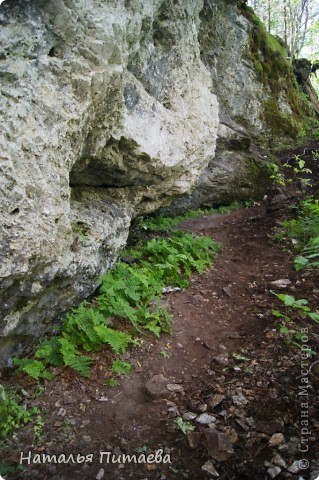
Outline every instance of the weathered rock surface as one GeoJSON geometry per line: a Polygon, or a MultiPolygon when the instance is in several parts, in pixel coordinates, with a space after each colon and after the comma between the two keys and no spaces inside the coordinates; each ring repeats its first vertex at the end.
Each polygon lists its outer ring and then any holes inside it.
{"type": "Polygon", "coordinates": [[[264,160],[251,143],[251,132],[258,138],[264,128],[259,101],[253,94],[260,85],[251,64],[243,54],[248,48],[249,21],[240,15],[235,2],[185,0],[172,3],[165,0],[120,0],[77,0],[8,0],[0,5],[0,75],[1,79],[0,232],[0,329],[2,353],[21,335],[41,335],[57,317],[91,293],[98,286],[98,276],[115,262],[120,248],[126,241],[131,219],[170,204],[173,198],[186,194],[197,183],[193,196],[184,199],[185,205],[226,201],[247,196],[252,192],[264,160]]]}
{"type": "Polygon", "coordinates": [[[38,0],[31,2],[9,0],[0,6],[1,145],[1,335],[40,334],[53,318],[92,292],[98,283],[97,277],[114,263],[120,247],[125,244],[131,219],[136,214],[149,212],[170,201],[173,196],[187,192],[214,153],[218,123],[218,104],[212,88],[210,75],[200,58],[198,37],[200,2],[181,2],[176,5],[172,16],[165,1],[106,1],[38,0]]]}
{"type": "Polygon", "coordinates": [[[170,207],[163,209],[163,213],[183,212],[201,206],[223,205],[236,200],[244,200],[261,197],[269,184],[269,174],[266,167],[267,162],[271,161],[271,156],[266,147],[276,141],[285,141],[297,132],[300,114],[292,99],[298,99],[291,68],[288,75],[280,70],[280,63],[275,61],[269,62],[269,57],[278,58],[279,52],[261,51],[256,37],[261,37],[266,45],[267,40],[254,23],[249,20],[250,15],[244,10],[240,16],[236,0],[216,0],[205,3],[200,14],[199,42],[202,61],[211,74],[213,89],[219,101],[219,123],[216,150],[190,193],[173,201],[170,207]],[[257,66],[265,69],[262,74],[257,70],[257,66]],[[270,74],[266,70],[273,67],[275,71],[270,74]],[[272,75],[277,79],[272,82],[268,79],[272,75]],[[258,61],[263,58],[263,65],[258,61]]]}

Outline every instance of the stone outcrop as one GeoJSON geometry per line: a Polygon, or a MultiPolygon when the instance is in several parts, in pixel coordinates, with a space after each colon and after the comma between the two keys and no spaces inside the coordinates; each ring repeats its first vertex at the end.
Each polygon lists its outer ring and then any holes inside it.
{"type": "MultiPolygon", "coordinates": [[[[150,213],[171,203],[174,198],[188,196],[181,200],[188,205],[219,202],[250,196],[265,159],[253,143],[262,136],[266,121],[261,114],[261,101],[264,91],[248,56],[250,23],[239,11],[235,2],[188,0],[172,2],[168,0],[104,0],[7,0],[0,5],[1,148],[0,161],[1,222],[0,309],[0,347],[9,351],[18,336],[41,335],[62,314],[94,291],[100,274],[112,266],[126,241],[132,217],[150,213]],[[196,184],[195,192],[187,195],[196,184]]],[[[289,108],[283,96],[283,108],[289,108]]]]}
{"type": "Polygon", "coordinates": [[[168,208],[162,210],[167,213],[180,212],[201,206],[222,205],[237,200],[260,198],[269,184],[269,180],[266,165],[272,158],[268,149],[277,142],[282,144],[291,142],[303,127],[302,120],[307,110],[307,106],[302,100],[296,87],[293,70],[286,59],[285,51],[276,38],[268,34],[250,8],[235,0],[217,0],[204,2],[200,15],[199,43],[202,61],[211,74],[214,92],[217,96],[219,104],[219,123],[217,143],[215,153],[190,193],[174,200],[168,208]]]}

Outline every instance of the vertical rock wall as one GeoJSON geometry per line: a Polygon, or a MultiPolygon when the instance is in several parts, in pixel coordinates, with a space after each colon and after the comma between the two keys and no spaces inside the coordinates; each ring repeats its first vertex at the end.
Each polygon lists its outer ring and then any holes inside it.
{"type": "Polygon", "coordinates": [[[269,150],[276,142],[280,144],[294,142],[299,132],[303,130],[304,117],[311,114],[305,102],[301,98],[291,66],[286,58],[286,52],[278,40],[267,33],[251,9],[242,2],[233,0],[204,1],[200,16],[199,40],[201,59],[210,73],[214,92],[217,96],[219,103],[219,116],[220,120],[216,150],[209,163],[190,193],[175,200],[163,212],[182,212],[195,207],[227,204],[235,200],[261,198],[270,183],[266,165],[271,160],[269,150]]]}
{"type": "Polygon", "coordinates": [[[114,264],[120,248],[125,244],[131,220],[135,215],[150,212],[170,202],[173,197],[188,191],[214,154],[218,124],[218,101],[212,90],[211,76],[200,58],[198,34],[202,1],[171,2],[163,0],[142,1],[54,0],[8,0],[0,6],[1,147],[0,164],[0,189],[1,195],[0,332],[3,350],[18,335],[40,335],[61,314],[92,292],[98,283],[98,275],[114,264]]]}

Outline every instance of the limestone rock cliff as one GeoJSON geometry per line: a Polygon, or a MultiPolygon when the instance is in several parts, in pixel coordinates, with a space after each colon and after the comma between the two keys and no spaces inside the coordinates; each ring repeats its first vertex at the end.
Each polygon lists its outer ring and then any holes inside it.
{"type": "Polygon", "coordinates": [[[214,155],[190,193],[173,201],[169,208],[162,210],[171,213],[195,207],[227,204],[233,201],[262,196],[269,182],[266,163],[272,159],[268,149],[277,143],[284,144],[293,141],[303,129],[304,117],[313,115],[300,95],[292,67],[286,59],[286,52],[279,39],[269,35],[251,8],[235,0],[217,0],[204,2],[200,15],[199,39],[201,59],[211,75],[213,91],[217,96],[219,104],[219,123],[216,149],[214,155]]]}
{"type": "MultiPolygon", "coordinates": [[[[0,7],[1,148],[0,163],[1,222],[0,245],[0,330],[3,352],[18,336],[39,335],[48,329],[53,320],[97,288],[99,275],[112,266],[126,240],[132,218],[152,212],[180,197],[188,205],[222,202],[256,193],[255,181],[262,168],[264,157],[254,144],[262,138],[268,121],[261,113],[265,89],[254,68],[253,59],[249,57],[252,22],[238,11],[237,2],[190,0],[104,0],[6,0],[0,7]]],[[[290,113],[289,103],[283,93],[280,108],[290,113]]]]}

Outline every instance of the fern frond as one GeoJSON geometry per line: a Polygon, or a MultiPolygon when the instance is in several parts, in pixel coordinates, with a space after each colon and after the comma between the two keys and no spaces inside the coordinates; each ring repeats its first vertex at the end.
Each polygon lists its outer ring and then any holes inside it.
{"type": "Polygon", "coordinates": [[[312,238],[308,245],[304,248],[303,253],[304,256],[309,259],[318,257],[319,255],[319,237],[312,238]]]}
{"type": "Polygon", "coordinates": [[[60,347],[60,351],[64,361],[67,365],[69,359],[73,358],[79,354],[79,352],[76,347],[77,346],[73,343],[73,339],[69,338],[63,331],[63,336],[59,338],[60,347]]]}
{"type": "Polygon", "coordinates": [[[61,351],[65,365],[69,366],[79,373],[81,375],[85,377],[89,377],[90,373],[90,367],[92,363],[91,358],[81,355],[74,344],[72,343],[72,339],[68,337],[64,332],[63,337],[59,339],[61,347],[60,351],[61,351]]]}
{"type": "Polygon", "coordinates": [[[57,367],[63,365],[63,358],[60,351],[60,343],[58,337],[53,337],[49,340],[45,338],[40,344],[38,348],[35,353],[35,357],[39,359],[43,359],[47,364],[52,365],[57,367]]]}
{"type": "Polygon", "coordinates": [[[130,363],[122,361],[118,359],[116,359],[113,361],[112,368],[112,373],[122,374],[123,375],[127,375],[131,372],[132,366],[130,363]]]}
{"type": "Polygon", "coordinates": [[[129,343],[131,342],[132,338],[131,336],[122,332],[114,330],[108,327],[96,326],[95,330],[101,341],[110,345],[116,353],[125,353],[126,350],[129,343]]]}
{"type": "Polygon", "coordinates": [[[92,308],[87,308],[86,306],[80,305],[81,306],[67,316],[64,325],[64,331],[72,340],[75,345],[83,347],[87,351],[97,351],[99,347],[99,339],[94,329],[94,326],[106,324],[105,316],[96,309],[92,308]]]}
{"type": "Polygon", "coordinates": [[[80,356],[72,357],[68,358],[68,362],[66,362],[66,366],[67,365],[73,369],[82,376],[87,378],[90,376],[91,372],[91,368],[92,362],[91,358],[90,358],[86,356],[82,356],[78,355],[80,356]]]}
{"type": "Polygon", "coordinates": [[[20,371],[26,373],[36,380],[43,378],[50,380],[53,378],[53,374],[47,369],[43,362],[37,360],[25,358],[23,359],[15,358],[14,361],[15,365],[17,365],[20,371]]]}

